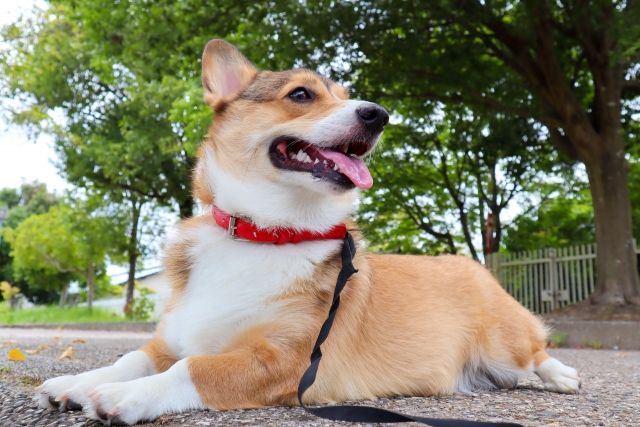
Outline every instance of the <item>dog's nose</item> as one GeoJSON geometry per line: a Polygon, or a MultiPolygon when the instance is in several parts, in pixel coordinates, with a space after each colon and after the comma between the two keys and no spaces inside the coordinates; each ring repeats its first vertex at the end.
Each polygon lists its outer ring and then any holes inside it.
{"type": "Polygon", "coordinates": [[[356,111],[361,122],[369,132],[374,133],[381,132],[389,120],[389,115],[385,109],[376,104],[370,103],[359,107],[356,111]]]}

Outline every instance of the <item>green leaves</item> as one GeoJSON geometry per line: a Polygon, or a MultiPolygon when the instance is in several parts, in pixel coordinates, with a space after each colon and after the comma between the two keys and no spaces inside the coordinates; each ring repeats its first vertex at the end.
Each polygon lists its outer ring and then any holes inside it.
{"type": "Polygon", "coordinates": [[[40,274],[41,270],[48,274],[65,273],[76,273],[82,276],[87,276],[90,263],[99,267],[104,266],[105,257],[109,247],[106,242],[110,226],[107,218],[93,217],[86,212],[78,212],[65,205],[61,205],[50,209],[47,213],[36,215],[31,215],[7,236],[12,248],[11,254],[13,258],[14,268],[18,275],[27,278],[33,278],[32,273],[40,274]]]}

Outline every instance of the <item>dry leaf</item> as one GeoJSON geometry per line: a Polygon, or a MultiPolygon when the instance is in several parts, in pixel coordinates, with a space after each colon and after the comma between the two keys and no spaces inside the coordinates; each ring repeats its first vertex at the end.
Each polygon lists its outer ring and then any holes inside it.
{"type": "Polygon", "coordinates": [[[73,361],[75,362],[79,361],[76,359],[71,357],[74,353],[74,351],[72,347],[70,346],[61,354],[62,355],[55,360],[58,361],[59,361],[65,358],[69,358],[68,359],[73,361]]]}
{"type": "Polygon", "coordinates": [[[40,345],[37,349],[33,350],[25,350],[25,354],[26,353],[30,355],[34,355],[37,354],[42,350],[46,349],[50,349],[51,347],[47,345],[40,345]]]}
{"type": "Polygon", "coordinates": [[[22,352],[17,349],[11,349],[8,354],[7,356],[8,360],[15,361],[26,361],[26,358],[22,352]]]}
{"type": "Polygon", "coordinates": [[[74,343],[86,343],[86,340],[85,339],[77,338],[72,341],[74,343]]]}
{"type": "Polygon", "coordinates": [[[61,335],[56,335],[52,337],[55,339],[60,339],[61,337],[61,335]]]}
{"type": "Polygon", "coordinates": [[[615,355],[618,357],[627,357],[627,354],[625,353],[619,353],[615,355]]]}
{"type": "Polygon", "coordinates": [[[18,341],[14,340],[6,340],[1,343],[2,344],[18,344],[18,341]]]}

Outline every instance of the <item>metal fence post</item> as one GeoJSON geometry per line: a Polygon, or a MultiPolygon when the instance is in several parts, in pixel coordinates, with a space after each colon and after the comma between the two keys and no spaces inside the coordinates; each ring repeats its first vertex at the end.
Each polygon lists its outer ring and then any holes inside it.
{"type": "Polygon", "coordinates": [[[550,270],[549,279],[550,283],[549,286],[551,293],[552,297],[550,303],[552,312],[557,308],[557,297],[556,299],[557,291],[557,277],[556,254],[556,250],[552,248],[548,251],[550,262],[550,270]]]}
{"type": "Polygon", "coordinates": [[[498,252],[494,252],[496,253],[487,254],[487,266],[492,274],[496,279],[500,280],[500,255],[498,252]]]}

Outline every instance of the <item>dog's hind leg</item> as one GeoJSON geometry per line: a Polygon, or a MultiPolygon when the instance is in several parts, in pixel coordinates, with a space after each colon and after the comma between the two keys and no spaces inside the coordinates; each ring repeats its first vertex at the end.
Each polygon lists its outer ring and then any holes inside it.
{"type": "Polygon", "coordinates": [[[543,382],[546,390],[555,392],[572,394],[577,393],[581,386],[579,375],[575,369],[565,365],[558,360],[548,355],[545,350],[540,350],[534,356],[535,372],[543,382]]]}

